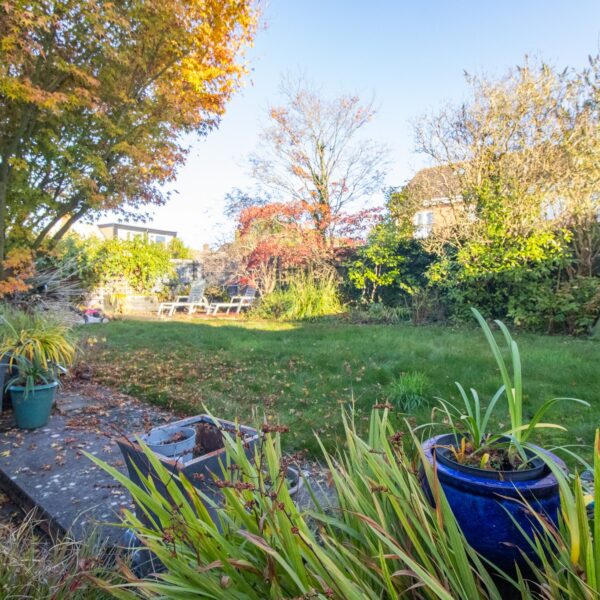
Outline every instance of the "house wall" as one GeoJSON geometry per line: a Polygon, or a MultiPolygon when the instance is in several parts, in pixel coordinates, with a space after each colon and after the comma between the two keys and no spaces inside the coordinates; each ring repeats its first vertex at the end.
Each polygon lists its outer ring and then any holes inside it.
{"type": "Polygon", "coordinates": [[[457,217],[464,209],[462,202],[456,202],[451,204],[447,201],[444,203],[441,201],[435,203],[431,202],[425,202],[423,208],[416,212],[413,219],[415,227],[415,238],[422,239],[427,237],[434,231],[438,231],[447,228],[456,223],[457,217]]]}

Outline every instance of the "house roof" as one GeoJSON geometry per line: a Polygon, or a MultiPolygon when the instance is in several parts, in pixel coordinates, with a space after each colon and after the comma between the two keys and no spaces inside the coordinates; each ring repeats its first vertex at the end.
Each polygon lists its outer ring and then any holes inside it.
{"type": "Polygon", "coordinates": [[[453,199],[460,196],[460,184],[455,169],[449,165],[421,169],[415,175],[407,184],[405,190],[418,201],[429,204],[429,205],[447,203],[451,197],[453,199]]]}
{"type": "Polygon", "coordinates": [[[101,229],[109,228],[118,229],[137,232],[148,233],[163,235],[168,235],[173,237],[177,237],[177,231],[172,231],[133,225],[122,223],[105,223],[96,225],[101,229]]]}

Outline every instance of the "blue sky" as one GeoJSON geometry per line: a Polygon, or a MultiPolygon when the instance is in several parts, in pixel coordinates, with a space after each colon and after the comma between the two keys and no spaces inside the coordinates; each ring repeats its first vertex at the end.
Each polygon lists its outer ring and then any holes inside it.
{"type": "Polygon", "coordinates": [[[224,194],[232,188],[252,185],[243,160],[254,149],[267,106],[277,103],[280,78],[283,73],[303,73],[331,95],[342,92],[357,93],[366,99],[375,98],[378,114],[366,134],[388,145],[391,151],[391,166],[387,184],[399,185],[412,175],[424,160],[413,152],[414,142],[410,123],[424,113],[465,96],[464,71],[500,75],[510,67],[521,62],[526,54],[539,57],[560,67],[585,65],[588,55],[600,52],[600,0],[370,0],[269,0],[262,15],[266,26],[260,30],[248,57],[251,71],[244,87],[229,104],[219,130],[193,143],[190,155],[172,188],[177,192],[169,204],[154,211],[153,224],[159,227],[176,230],[186,243],[198,249],[204,243],[216,244],[232,233],[233,226],[223,215],[224,194]]]}

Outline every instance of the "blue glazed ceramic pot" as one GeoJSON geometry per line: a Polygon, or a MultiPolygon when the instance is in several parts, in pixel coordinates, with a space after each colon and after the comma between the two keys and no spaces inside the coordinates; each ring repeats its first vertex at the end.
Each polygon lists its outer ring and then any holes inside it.
{"type": "MultiPolygon", "coordinates": [[[[436,461],[437,475],[450,506],[469,544],[484,557],[503,570],[513,572],[515,562],[523,567],[525,563],[521,551],[534,560],[535,554],[513,520],[530,536],[536,527],[536,519],[523,504],[523,500],[529,503],[537,513],[542,514],[553,523],[557,524],[560,505],[558,482],[547,467],[536,478],[523,481],[509,481],[478,474],[479,469],[457,468],[436,461]]],[[[436,436],[424,442],[423,447],[426,459],[433,465],[435,446],[441,444],[447,436],[436,436]]],[[[566,464],[556,456],[544,450],[537,448],[555,462],[566,472],[566,464]]],[[[432,504],[433,498],[426,479],[423,473],[422,484],[432,504]]]]}

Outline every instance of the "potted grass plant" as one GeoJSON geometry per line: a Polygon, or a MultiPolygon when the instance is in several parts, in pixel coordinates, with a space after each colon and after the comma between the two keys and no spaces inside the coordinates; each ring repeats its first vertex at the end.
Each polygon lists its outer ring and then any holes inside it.
{"type": "MultiPolygon", "coordinates": [[[[0,347],[6,337],[12,335],[12,330],[22,330],[30,328],[35,317],[23,311],[5,305],[1,307],[0,316],[0,347]]],[[[9,352],[0,356],[0,394],[2,397],[2,410],[8,409],[12,408],[10,397],[6,384],[10,380],[17,374],[16,362],[11,360],[11,354],[9,352]]]]}
{"type": "Polygon", "coordinates": [[[4,316],[3,321],[3,333],[0,345],[0,360],[7,358],[11,367],[16,370],[16,375],[9,380],[6,386],[10,394],[17,426],[24,429],[34,429],[47,424],[58,385],[58,375],[60,370],[71,364],[75,354],[75,347],[70,328],[63,324],[46,316],[36,313],[19,322],[12,322],[4,316]]]}
{"type": "MultiPolygon", "coordinates": [[[[543,422],[546,412],[558,402],[567,400],[590,406],[586,402],[572,398],[553,398],[544,402],[527,422],[524,416],[523,377],[520,353],[517,344],[504,324],[496,321],[506,344],[509,361],[507,362],[487,322],[476,309],[472,310],[483,331],[501,374],[502,384],[484,408],[477,391],[471,388],[468,393],[460,383],[456,383],[463,405],[461,409],[441,399],[441,408],[446,420],[451,426],[452,433],[433,437],[423,443],[424,458],[436,469],[439,482],[468,541],[479,553],[502,569],[511,570],[516,563],[523,565],[524,556],[534,555],[526,539],[534,534],[536,522],[531,509],[556,526],[560,507],[559,484],[549,463],[566,472],[565,463],[550,452],[531,443],[534,433],[541,428],[565,429],[561,425],[543,422]],[[490,431],[491,418],[503,403],[507,409],[510,426],[506,431],[490,431]]],[[[427,488],[431,501],[435,503],[435,493],[423,477],[423,485],[427,488]]]]}

